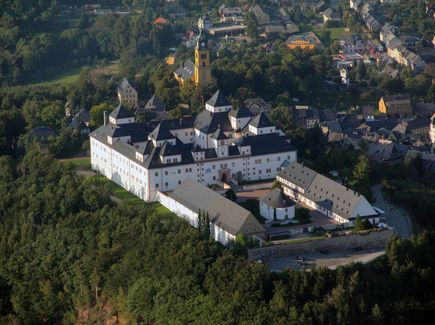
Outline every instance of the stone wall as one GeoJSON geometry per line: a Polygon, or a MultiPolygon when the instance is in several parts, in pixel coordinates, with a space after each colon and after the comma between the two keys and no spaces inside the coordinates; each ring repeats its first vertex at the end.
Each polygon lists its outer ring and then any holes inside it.
{"type": "Polygon", "coordinates": [[[384,230],[382,231],[374,231],[364,234],[355,234],[344,236],[328,238],[300,243],[278,245],[274,245],[260,248],[250,249],[248,251],[248,255],[250,259],[257,260],[259,259],[266,260],[271,257],[275,257],[293,255],[301,255],[319,252],[320,250],[325,249],[330,252],[346,249],[351,249],[357,247],[361,247],[365,249],[376,249],[385,248],[386,244],[393,233],[391,230],[384,230]]]}

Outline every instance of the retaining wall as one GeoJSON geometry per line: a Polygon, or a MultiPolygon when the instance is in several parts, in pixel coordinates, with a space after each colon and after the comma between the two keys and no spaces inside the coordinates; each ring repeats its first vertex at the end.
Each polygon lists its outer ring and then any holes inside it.
{"type": "Polygon", "coordinates": [[[257,260],[259,259],[266,260],[271,257],[275,257],[293,255],[303,255],[318,252],[323,249],[325,249],[330,252],[346,249],[351,249],[357,247],[361,247],[367,249],[376,249],[385,248],[386,244],[393,233],[390,229],[377,232],[370,232],[366,234],[356,234],[344,236],[328,238],[300,243],[278,245],[274,245],[260,248],[250,249],[248,251],[248,255],[250,259],[257,260]]]}

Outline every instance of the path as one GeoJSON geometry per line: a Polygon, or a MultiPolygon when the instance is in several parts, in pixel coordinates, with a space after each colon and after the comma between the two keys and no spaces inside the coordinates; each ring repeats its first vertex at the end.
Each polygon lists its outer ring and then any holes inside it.
{"type": "Polygon", "coordinates": [[[375,199],[374,205],[385,211],[385,223],[394,228],[397,235],[401,237],[408,238],[412,236],[412,226],[410,218],[407,212],[403,209],[391,203],[386,201],[382,193],[382,186],[379,184],[372,187],[372,192],[375,199]]]}

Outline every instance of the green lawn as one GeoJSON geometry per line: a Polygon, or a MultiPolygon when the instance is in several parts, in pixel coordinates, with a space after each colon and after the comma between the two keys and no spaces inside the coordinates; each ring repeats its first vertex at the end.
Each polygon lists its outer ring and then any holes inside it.
{"type": "Polygon", "coordinates": [[[314,30],[315,32],[322,31],[329,31],[331,40],[338,40],[345,32],[345,28],[341,27],[335,27],[329,28],[323,27],[321,28],[315,28],[314,30]]]}
{"type": "Polygon", "coordinates": [[[74,165],[72,166],[79,167],[90,167],[90,157],[82,157],[84,158],[69,159],[65,160],[61,160],[61,162],[68,163],[70,163],[74,165]]]}
{"type": "Polygon", "coordinates": [[[32,83],[29,85],[36,86],[47,86],[57,84],[66,86],[70,85],[74,83],[78,80],[81,68],[75,68],[49,77],[32,83]]]}
{"type": "Polygon", "coordinates": [[[164,218],[172,218],[176,216],[164,206],[157,202],[149,203],[144,201],[135,195],[129,192],[119,185],[103,176],[95,176],[100,178],[108,184],[112,195],[122,201],[122,203],[136,205],[151,206],[158,215],[164,218]]]}

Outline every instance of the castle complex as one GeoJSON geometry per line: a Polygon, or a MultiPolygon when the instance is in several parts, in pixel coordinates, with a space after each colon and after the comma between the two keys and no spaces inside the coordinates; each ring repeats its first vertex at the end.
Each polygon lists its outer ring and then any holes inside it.
{"type": "Polygon", "coordinates": [[[190,118],[171,120],[163,120],[153,129],[143,123],[136,123],[133,115],[120,104],[109,116],[109,121],[90,135],[91,167],[146,201],[152,201],[157,193],[174,190],[184,180],[189,178],[205,185],[220,183],[228,183],[234,180],[250,181],[272,179],[282,167],[297,160],[296,150],[281,130],[276,128],[263,112],[254,116],[245,108],[234,109],[222,93],[218,91],[205,103],[205,109],[194,119],[190,118]]]}

